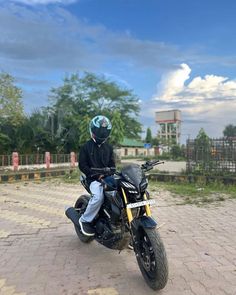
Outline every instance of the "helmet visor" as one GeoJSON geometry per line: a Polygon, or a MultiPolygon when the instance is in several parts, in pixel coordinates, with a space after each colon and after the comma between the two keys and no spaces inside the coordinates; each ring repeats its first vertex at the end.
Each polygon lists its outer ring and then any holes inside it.
{"type": "Polygon", "coordinates": [[[96,139],[104,140],[108,138],[110,134],[111,130],[112,129],[107,129],[107,127],[103,127],[99,128],[92,128],[92,131],[95,136],[96,139]]]}

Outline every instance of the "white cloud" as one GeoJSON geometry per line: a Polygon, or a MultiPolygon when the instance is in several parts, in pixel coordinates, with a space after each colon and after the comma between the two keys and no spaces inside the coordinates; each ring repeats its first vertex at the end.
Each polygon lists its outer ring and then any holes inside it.
{"type": "Polygon", "coordinates": [[[212,75],[205,75],[203,78],[199,76],[195,78],[186,85],[186,81],[190,78],[191,68],[186,64],[181,64],[180,69],[171,72],[165,75],[161,80],[160,84],[158,84],[158,89],[157,93],[153,99],[167,103],[174,103],[187,104],[195,105],[199,111],[207,104],[211,103],[218,104],[223,102],[225,103],[228,101],[236,101],[236,80],[231,80],[227,77],[212,75]]]}
{"type": "Polygon", "coordinates": [[[173,101],[173,99],[176,95],[178,93],[182,91],[183,90],[185,81],[189,79],[189,75],[191,71],[191,70],[187,64],[181,64],[179,69],[172,71],[167,74],[163,76],[158,86],[158,97],[167,102],[169,101],[173,101]]]}
{"type": "Polygon", "coordinates": [[[22,3],[28,5],[35,5],[39,4],[41,5],[45,5],[53,3],[64,4],[64,5],[73,3],[79,1],[77,0],[12,0],[12,2],[22,3]]]}
{"type": "Polygon", "coordinates": [[[202,77],[198,76],[189,81],[191,70],[187,64],[181,64],[179,69],[164,75],[157,87],[157,93],[154,97],[153,102],[156,106],[155,109],[162,110],[177,108],[182,111],[183,121],[183,128],[188,130],[189,134],[196,135],[200,127],[206,128],[211,136],[222,136],[222,131],[227,124],[236,124],[236,80],[229,79],[228,77],[218,76],[213,74],[202,77]]]}

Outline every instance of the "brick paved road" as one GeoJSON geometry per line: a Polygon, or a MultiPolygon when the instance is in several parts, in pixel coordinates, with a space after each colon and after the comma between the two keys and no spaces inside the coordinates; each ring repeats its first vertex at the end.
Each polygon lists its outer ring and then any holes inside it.
{"type": "MultiPolygon", "coordinates": [[[[107,295],[128,294],[132,295],[157,294],[148,288],[143,279],[137,265],[132,251],[127,249],[119,253],[105,248],[94,242],[88,245],[81,243],[78,239],[72,226],[64,215],[64,205],[73,204],[77,197],[83,190],[80,185],[68,185],[50,182],[44,182],[40,184],[35,183],[5,184],[0,185],[0,294],[9,295],[41,295],[45,294],[62,295],[90,294],[107,295]]],[[[202,208],[188,205],[182,206],[175,205],[175,201],[167,192],[161,191],[157,194],[158,206],[153,209],[154,216],[165,225],[159,229],[165,244],[169,260],[170,277],[167,287],[158,294],[165,295],[236,295],[236,200],[229,200],[222,203],[218,206],[214,205],[202,208]]]]}

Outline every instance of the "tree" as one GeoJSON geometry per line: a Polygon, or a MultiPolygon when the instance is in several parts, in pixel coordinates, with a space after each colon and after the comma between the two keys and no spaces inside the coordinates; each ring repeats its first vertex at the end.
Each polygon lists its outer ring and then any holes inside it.
{"type": "Polygon", "coordinates": [[[200,164],[197,167],[200,169],[198,170],[206,171],[210,169],[211,169],[212,164],[211,153],[211,141],[207,134],[206,133],[203,128],[201,128],[194,142],[194,153],[196,158],[196,162],[200,164]]]}
{"type": "Polygon", "coordinates": [[[195,140],[195,141],[198,146],[202,146],[206,147],[210,145],[210,139],[202,127],[199,131],[199,132],[195,140]]]}
{"type": "Polygon", "coordinates": [[[36,109],[32,112],[30,116],[25,119],[22,125],[18,128],[17,133],[18,142],[17,146],[19,151],[23,151],[28,153],[32,153],[39,150],[42,153],[46,151],[54,152],[62,145],[61,138],[57,136],[57,131],[58,127],[57,120],[56,116],[51,109],[46,107],[42,107],[41,109],[36,109]]]}
{"type": "Polygon", "coordinates": [[[159,141],[158,137],[154,137],[153,139],[152,137],[152,142],[153,146],[157,146],[156,147],[160,145],[160,141],[159,141]]]}
{"type": "Polygon", "coordinates": [[[34,150],[33,141],[34,143],[34,133],[29,118],[25,118],[21,125],[18,126],[16,130],[15,135],[14,145],[16,150],[20,153],[32,153],[34,150]]]}
{"type": "Polygon", "coordinates": [[[6,153],[7,149],[8,150],[10,149],[8,148],[11,142],[11,141],[8,135],[5,134],[0,132],[0,154],[2,154],[6,153]]]}
{"type": "Polygon", "coordinates": [[[14,85],[15,79],[10,75],[6,73],[0,73],[0,118],[1,122],[6,121],[13,125],[13,126],[17,126],[20,125],[24,118],[23,106],[22,101],[22,90],[18,87],[14,85]]]}
{"type": "Polygon", "coordinates": [[[139,112],[139,107],[138,98],[131,90],[123,89],[114,82],[109,81],[102,76],[98,76],[91,73],[85,73],[80,78],[78,74],[74,74],[64,79],[64,84],[60,87],[52,89],[51,102],[52,100],[52,107],[57,111],[60,107],[64,112],[66,117],[72,118],[76,117],[81,120],[86,115],[91,118],[97,115],[102,114],[112,119],[114,111],[119,111],[121,115],[121,119],[126,127],[124,131],[124,136],[131,138],[138,138],[141,131],[141,125],[136,119],[139,112]]]}
{"type": "Polygon", "coordinates": [[[24,121],[24,116],[22,100],[22,92],[20,88],[14,85],[15,80],[12,76],[6,73],[1,72],[0,75],[0,149],[1,153],[9,153],[17,147],[17,138],[16,134],[18,129],[24,121]]]}
{"type": "Polygon", "coordinates": [[[112,117],[111,121],[112,125],[112,129],[109,141],[111,141],[109,142],[115,146],[119,146],[123,140],[124,138],[124,132],[125,134],[124,127],[124,123],[121,118],[121,113],[117,111],[114,111],[112,117]]]}
{"type": "Polygon", "coordinates": [[[228,138],[231,137],[236,137],[236,124],[235,126],[231,124],[227,125],[223,131],[224,136],[228,138]]]}
{"type": "Polygon", "coordinates": [[[24,116],[22,101],[22,93],[21,89],[14,85],[14,78],[7,74],[1,72],[0,77],[0,147],[1,153],[9,153],[16,149],[21,153],[32,153],[40,149],[40,152],[50,151],[51,152],[63,152],[78,151],[80,146],[89,138],[88,126],[90,119],[97,115],[101,114],[106,116],[112,121],[113,127],[111,137],[111,142],[116,145],[119,145],[125,135],[130,138],[138,138],[141,131],[141,125],[137,119],[139,108],[138,97],[130,90],[124,89],[115,83],[107,80],[103,76],[99,76],[89,73],[84,73],[80,78],[78,74],[73,74],[65,79],[60,87],[52,89],[50,97],[51,101],[50,105],[34,111],[28,117],[24,116]]]}
{"type": "Polygon", "coordinates": [[[170,152],[173,159],[177,159],[184,156],[184,153],[183,148],[182,148],[178,145],[174,145],[171,147],[171,151],[170,152]]]}
{"type": "Polygon", "coordinates": [[[145,141],[147,143],[152,143],[152,133],[150,128],[148,127],[147,129],[145,141]]]}
{"type": "Polygon", "coordinates": [[[87,141],[90,139],[89,128],[89,124],[91,119],[90,119],[88,115],[85,115],[82,119],[79,126],[79,132],[80,130],[79,137],[79,145],[81,146],[87,141]]]}

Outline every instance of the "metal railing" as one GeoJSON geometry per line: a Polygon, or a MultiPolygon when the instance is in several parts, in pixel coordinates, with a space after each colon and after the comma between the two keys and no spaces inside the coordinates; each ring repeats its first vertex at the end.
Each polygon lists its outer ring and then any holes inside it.
{"type": "Polygon", "coordinates": [[[45,162],[45,155],[43,154],[26,154],[22,155],[19,155],[19,165],[31,165],[44,164],[45,162]]]}
{"type": "Polygon", "coordinates": [[[12,155],[0,155],[0,167],[8,166],[12,166],[12,155]]]}
{"type": "Polygon", "coordinates": [[[69,163],[70,161],[70,154],[51,154],[51,163],[56,163],[54,164],[61,163],[69,163]]]}
{"type": "Polygon", "coordinates": [[[202,143],[197,140],[188,140],[186,148],[187,158],[187,171],[190,172],[202,174],[206,173],[215,174],[219,174],[236,173],[236,138],[221,138],[217,139],[210,139],[203,143],[202,143]]]}
{"type": "MultiPolygon", "coordinates": [[[[43,165],[46,163],[45,158],[45,154],[19,154],[19,160],[18,165],[21,166],[39,165],[43,165]]],[[[69,154],[50,154],[50,163],[53,164],[62,164],[64,163],[69,164],[71,161],[71,155],[69,154]]],[[[0,169],[4,169],[4,167],[9,167],[13,166],[13,160],[12,155],[0,155],[0,169]]],[[[77,156],[75,153],[75,162],[77,162],[77,156]]]]}

